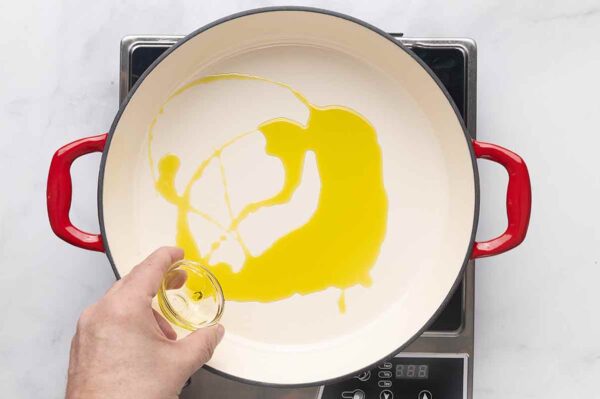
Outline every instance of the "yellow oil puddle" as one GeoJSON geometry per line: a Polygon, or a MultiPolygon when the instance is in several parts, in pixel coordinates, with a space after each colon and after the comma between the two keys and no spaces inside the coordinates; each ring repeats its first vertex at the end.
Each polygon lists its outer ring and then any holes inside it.
{"type": "MultiPolygon", "coordinates": [[[[383,181],[382,156],[375,129],[364,117],[349,108],[337,105],[321,106],[310,103],[305,96],[287,84],[256,76],[232,73],[207,76],[189,83],[170,96],[150,125],[148,135],[148,156],[156,189],[164,199],[177,207],[176,244],[184,249],[186,258],[206,264],[220,282],[227,300],[269,302],[286,299],[295,294],[307,295],[333,287],[342,290],[337,305],[341,313],[346,312],[345,289],[359,284],[366,287],[371,286],[370,270],[376,262],[386,231],[388,203],[383,181]],[[174,154],[167,154],[158,161],[158,175],[151,155],[155,124],[170,101],[181,94],[196,87],[220,80],[255,80],[285,88],[308,108],[309,116],[306,126],[286,118],[276,118],[260,124],[255,131],[239,134],[223,144],[205,159],[201,160],[181,193],[176,190],[175,182],[180,165],[180,158],[174,154]],[[265,153],[281,161],[285,174],[284,184],[275,196],[248,204],[236,215],[232,210],[225,170],[221,157],[226,149],[250,134],[262,134],[266,142],[265,153]],[[301,183],[305,157],[308,151],[314,152],[321,185],[317,208],[305,224],[280,237],[267,249],[257,256],[251,255],[238,230],[240,223],[251,214],[264,208],[288,203],[301,183]],[[201,179],[206,168],[213,161],[218,162],[225,194],[224,199],[229,216],[229,224],[224,226],[212,216],[193,206],[190,197],[193,185],[201,179]],[[221,229],[223,233],[217,241],[210,243],[208,252],[202,253],[190,228],[188,218],[190,213],[198,215],[221,229]],[[211,263],[210,258],[231,233],[246,255],[240,271],[234,271],[227,262],[211,263]]],[[[188,280],[187,285],[191,288],[198,285],[188,280]]]]}

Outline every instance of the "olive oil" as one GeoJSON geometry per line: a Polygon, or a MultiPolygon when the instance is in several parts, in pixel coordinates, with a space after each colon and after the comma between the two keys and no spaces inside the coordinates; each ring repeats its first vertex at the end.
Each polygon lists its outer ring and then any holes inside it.
{"type": "MultiPolygon", "coordinates": [[[[333,287],[342,290],[338,303],[339,312],[346,312],[345,289],[359,284],[366,287],[371,285],[370,270],[376,262],[386,231],[388,203],[383,181],[382,156],[375,129],[364,117],[349,108],[337,105],[321,106],[310,103],[305,96],[285,83],[277,82],[261,77],[234,73],[207,76],[189,83],[170,96],[150,125],[148,155],[155,181],[155,187],[162,197],[177,208],[177,245],[184,249],[187,258],[206,264],[221,283],[226,300],[268,302],[286,299],[295,294],[307,295],[333,287]],[[185,91],[220,80],[256,80],[285,88],[308,108],[309,116],[306,126],[286,118],[277,118],[263,122],[257,129],[266,141],[265,153],[281,161],[285,174],[284,184],[279,192],[270,198],[247,204],[237,215],[232,212],[221,155],[223,151],[246,135],[259,133],[254,131],[236,135],[200,162],[182,193],[176,190],[175,181],[181,160],[173,153],[159,159],[157,175],[151,149],[155,125],[168,102],[185,91]],[[317,207],[310,219],[302,226],[280,237],[261,254],[254,256],[248,250],[238,230],[240,223],[251,214],[263,208],[288,203],[301,183],[305,156],[309,150],[315,155],[321,186],[317,207]],[[224,226],[209,215],[194,207],[190,200],[192,186],[201,178],[207,166],[214,161],[219,163],[230,222],[224,226]],[[205,254],[200,251],[188,222],[190,212],[199,215],[220,228],[224,233],[205,254]],[[231,232],[245,252],[245,261],[239,271],[235,271],[225,262],[210,263],[210,257],[231,232]]],[[[198,286],[189,279],[186,284],[191,291],[198,286]]]]}

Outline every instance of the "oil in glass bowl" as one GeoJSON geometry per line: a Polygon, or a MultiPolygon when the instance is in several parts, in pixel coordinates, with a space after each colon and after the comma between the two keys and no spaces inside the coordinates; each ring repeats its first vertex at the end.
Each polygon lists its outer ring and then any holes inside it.
{"type": "Polygon", "coordinates": [[[160,310],[164,317],[173,325],[191,331],[217,324],[221,317],[224,309],[224,298],[222,289],[218,281],[211,271],[199,263],[187,260],[182,260],[173,264],[164,275],[157,297],[160,310]]]}

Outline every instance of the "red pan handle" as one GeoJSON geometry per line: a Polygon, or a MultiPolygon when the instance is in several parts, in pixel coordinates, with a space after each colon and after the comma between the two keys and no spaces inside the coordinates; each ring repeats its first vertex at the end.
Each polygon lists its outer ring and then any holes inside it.
{"type": "Polygon", "coordinates": [[[107,133],[95,136],[80,139],[62,147],[55,153],[51,162],[47,183],[47,206],[49,219],[52,229],[57,236],[70,244],[86,249],[104,252],[104,248],[101,235],[89,233],[79,229],[71,223],[69,215],[72,197],[72,182],[70,170],[72,163],[80,156],[95,152],[102,152],[106,143],[107,133]]]}
{"type": "Polygon", "coordinates": [[[504,233],[493,239],[482,242],[475,242],[471,256],[472,259],[496,255],[507,251],[519,245],[525,238],[529,224],[531,209],[531,188],[528,170],[524,160],[518,155],[507,149],[497,145],[473,140],[473,146],[476,157],[493,161],[500,164],[507,170],[509,177],[506,205],[508,221],[508,225],[504,233]]]}

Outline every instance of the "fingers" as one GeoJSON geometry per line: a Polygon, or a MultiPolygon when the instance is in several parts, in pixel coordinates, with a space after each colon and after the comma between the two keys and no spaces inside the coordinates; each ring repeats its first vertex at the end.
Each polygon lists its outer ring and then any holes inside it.
{"type": "Polygon", "coordinates": [[[177,343],[181,350],[182,356],[188,363],[194,372],[208,362],[212,356],[215,349],[222,339],[225,331],[223,326],[219,324],[217,325],[200,329],[195,331],[177,343]]]}
{"type": "Polygon", "coordinates": [[[160,286],[163,276],[170,266],[177,261],[183,259],[183,250],[175,247],[162,247],[154,252],[147,258],[133,269],[126,277],[127,281],[127,286],[144,294],[151,298],[155,296],[160,286]]]}
{"type": "Polygon", "coordinates": [[[161,331],[162,331],[166,338],[173,341],[177,339],[177,334],[169,323],[165,320],[163,316],[155,310],[153,308],[153,313],[156,320],[161,331]]]}
{"type": "Polygon", "coordinates": [[[165,285],[167,290],[174,290],[182,288],[187,279],[187,275],[186,271],[182,270],[173,270],[166,275],[165,279],[165,285]]]}

